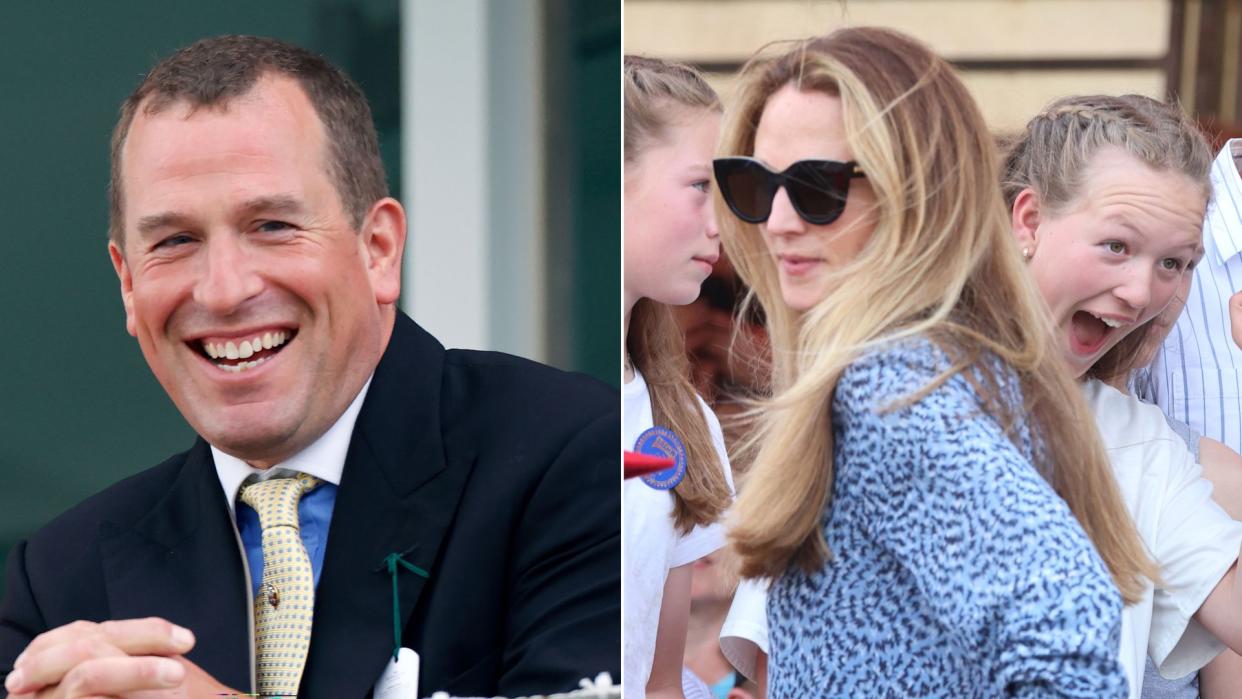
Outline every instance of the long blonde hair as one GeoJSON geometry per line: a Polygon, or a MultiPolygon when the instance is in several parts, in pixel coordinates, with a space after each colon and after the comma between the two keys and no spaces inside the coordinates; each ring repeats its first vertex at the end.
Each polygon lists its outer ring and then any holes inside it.
{"type": "MultiPolygon", "coordinates": [[[[1059,98],[1030,120],[1021,134],[1005,141],[1001,183],[1007,207],[1011,209],[1019,194],[1028,187],[1036,193],[1041,204],[1052,216],[1065,212],[1080,201],[1086,171],[1097,151],[1107,146],[1117,147],[1157,170],[1183,174],[1200,186],[1205,203],[1211,192],[1209,175],[1213,155],[1203,134],[1180,107],[1139,95],[1088,95],[1059,98]]],[[[1138,358],[1154,325],[1149,321],[1130,333],[1106,352],[1085,374],[1108,382],[1138,368],[1138,358]]]]}
{"type": "Polygon", "coordinates": [[[742,70],[735,100],[725,115],[720,153],[752,155],[755,132],[769,97],[784,86],[839,96],[846,138],[877,197],[875,232],[856,258],[842,268],[829,299],[798,315],[782,301],[776,269],[757,227],[737,220],[717,201],[718,219],[727,253],[765,312],[773,351],[773,397],[765,403],[743,453],[755,462],[738,501],[730,537],[746,577],[777,577],[793,564],[809,571],[823,565],[829,554],[820,521],[830,502],[834,472],[831,397],[842,372],[863,353],[898,339],[929,336],[953,361],[950,369],[910,398],[915,400],[960,371],[973,383],[984,409],[1014,438],[1016,422],[1026,419],[1038,444],[1034,465],[1062,497],[1096,546],[1127,602],[1139,600],[1146,579],[1156,575],[1124,506],[1088,407],[1057,351],[1046,309],[1010,238],[1008,217],[999,191],[994,142],[972,98],[948,64],[912,38],[884,28],[851,28],[795,44],[775,56],[757,55],[742,70]],[[1010,407],[997,387],[1005,384],[986,356],[994,355],[1018,373],[1025,405],[1010,407]]]}
{"type": "MultiPolygon", "coordinates": [[[[669,307],[647,298],[638,300],[631,312],[626,348],[633,366],[643,374],[651,400],[654,423],[671,429],[684,443],[687,454],[687,469],[682,481],[674,489],[674,516],[676,527],[687,533],[695,526],[715,522],[728,506],[731,494],[696,393],[689,380],[690,372],[683,335],[669,307]]],[[[627,167],[634,165],[648,147],[666,141],[668,128],[675,118],[701,110],[717,112],[721,109],[718,97],[698,72],[687,66],[647,57],[624,56],[624,154],[627,167]]]]}

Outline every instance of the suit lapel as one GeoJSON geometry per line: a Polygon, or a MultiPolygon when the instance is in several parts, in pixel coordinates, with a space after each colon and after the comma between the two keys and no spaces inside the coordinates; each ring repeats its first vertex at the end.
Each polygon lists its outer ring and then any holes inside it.
{"type": "Polygon", "coordinates": [[[250,611],[240,551],[207,444],[200,439],[188,454],[174,485],[162,500],[132,528],[124,529],[105,523],[101,535],[101,551],[105,583],[112,619],[158,616],[193,630],[198,641],[187,657],[223,683],[243,691],[251,688],[249,625],[250,611]]]}
{"type": "MultiPolygon", "coordinates": [[[[447,463],[441,435],[440,413],[444,347],[402,314],[398,314],[392,338],[377,369],[355,426],[333,512],[323,570],[317,589],[311,647],[302,684],[302,696],[362,696],[368,693],[391,657],[394,647],[393,583],[383,559],[393,553],[436,576],[434,564],[473,465],[468,456],[458,463],[447,463]]],[[[427,581],[413,572],[398,569],[398,623],[404,629],[427,581]]]]}

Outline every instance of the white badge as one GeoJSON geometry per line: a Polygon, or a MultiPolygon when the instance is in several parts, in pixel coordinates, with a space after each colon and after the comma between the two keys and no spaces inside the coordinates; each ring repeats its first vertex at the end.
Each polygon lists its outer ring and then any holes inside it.
{"type": "Polygon", "coordinates": [[[391,660],[374,687],[374,699],[417,699],[418,695],[417,690],[419,667],[419,655],[410,648],[401,647],[396,660],[391,660]]]}

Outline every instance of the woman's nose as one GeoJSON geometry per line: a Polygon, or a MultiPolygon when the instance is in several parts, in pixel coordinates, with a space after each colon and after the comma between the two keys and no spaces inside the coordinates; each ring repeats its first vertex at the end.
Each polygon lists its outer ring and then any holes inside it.
{"type": "Polygon", "coordinates": [[[766,224],[767,231],[771,234],[780,235],[798,234],[806,231],[806,223],[798,214],[794,208],[784,186],[777,190],[773,200],[770,214],[766,224]]]}

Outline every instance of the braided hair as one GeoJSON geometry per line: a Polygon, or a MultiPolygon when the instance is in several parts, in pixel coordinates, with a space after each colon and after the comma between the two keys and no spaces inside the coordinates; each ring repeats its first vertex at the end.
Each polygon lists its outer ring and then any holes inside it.
{"type": "Polygon", "coordinates": [[[1155,169],[1181,172],[1204,186],[1205,195],[1211,192],[1206,179],[1212,158],[1208,145],[1195,123],[1175,104],[1164,103],[1141,95],[1092,95],[1067,97],[1056,101],[1028,122],[1024,132],[1010,143],[1003,163],[1002,186],[1007,206],[1012,207],[1019,193],[1029,186],[1037,191],[1044,206],[1057,211],[1076,203],[1086,168],[1099,148],[1112,145],[1120,148],[1155,169]]]}

